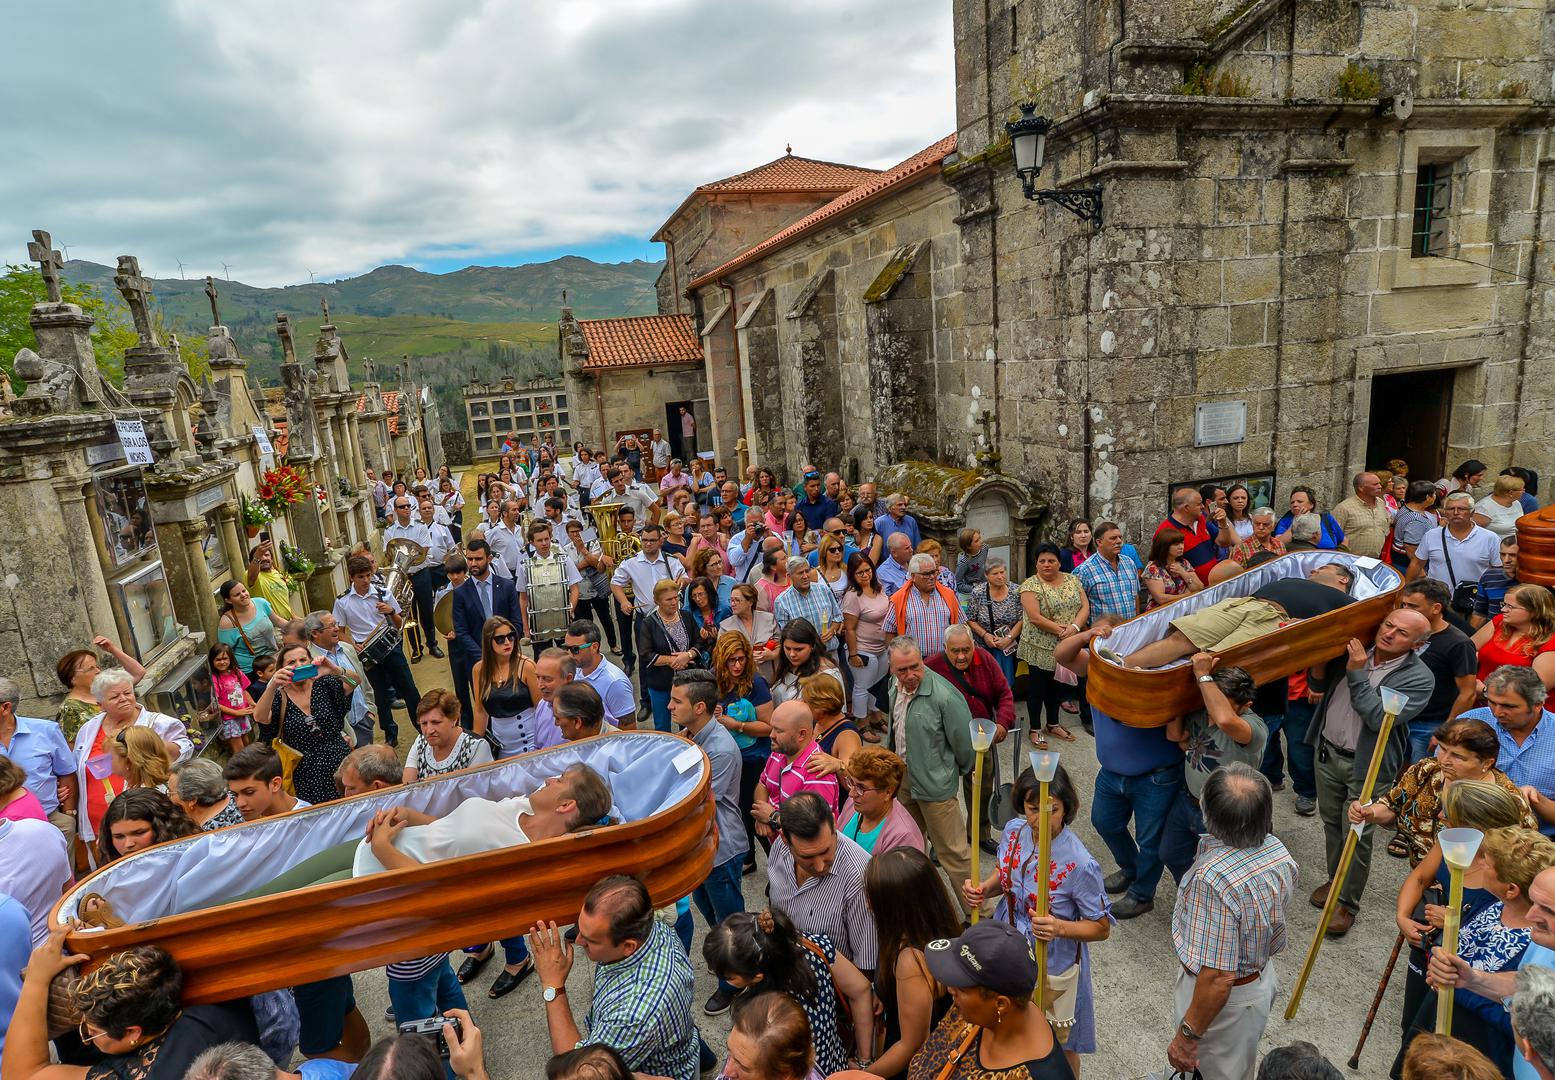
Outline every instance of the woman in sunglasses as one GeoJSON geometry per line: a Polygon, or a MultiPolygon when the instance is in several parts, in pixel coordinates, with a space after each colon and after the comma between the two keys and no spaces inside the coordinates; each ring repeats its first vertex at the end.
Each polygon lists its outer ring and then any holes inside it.
{"type": "Polygon", "coordinates": [[[501,616],[493,616],[484,623],[482,635],[482,653],[472,672],[473,732],[478,736],[490,735],[500,749],[499,758],[536,749],[534,713],[540,694],[535,664],[518,649],[518,634],[513,623],[501,616]]]}

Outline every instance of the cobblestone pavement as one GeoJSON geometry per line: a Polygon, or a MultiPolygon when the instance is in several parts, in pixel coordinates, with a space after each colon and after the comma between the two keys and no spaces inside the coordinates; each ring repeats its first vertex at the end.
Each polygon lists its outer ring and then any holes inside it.
{"type": "MultiPolygon", "coordinates": [[[[1263,1044],[1264,1050],[1296,1040],[1313,1041],[1341,1069],[1347,1063],[1396,935],[1391,907],[1408,869],[1406,861],[1388,856],[1379,836],[1365,904],[1353,930],[1345,938],[1325,942],[1296,1020],[1286,1023],[1282,1014],[1319,915],[1306,898],[1324,880],[1322,835],[1319,819],[1296,816],[1288,779],[1286,789],[1276,794],[1276,830],[1301,867],[1296,896],[1288,912],[1290,935],[1287,949],[1277,962],[1279,992],[1263,1044]]],[[[1168,874],[1158,890],[1154,912],[1116,926],[1109,941],[1091,946],[1100,1050],[1082,1061],[1085,1076],[1115,1080],[1143,1077],[1166,1067],[1165,1049],[1173,1030],[1171,991],[1177,968],[1169,934],[1175,890],[1168,874]]],[[[472,1014],[483,1031],[492,1080],[528,1080],[541,1076],[550,1051],[538,981],[532,977],[500,1002],[487,999],[486,990],[499,967],[493,963],[468,990],[472,1014]]],[[[1401,959],[1355,1076],[1368,1079],[1385,1077],[1398,1046],[1404,967],[1401,959]]],[[[1077,831],[1107,873],[1116,868],[1089,823],[1089,797],[1097,771],[1092,740],[1074,723],[1076,743],[1056,743],[1083,799],[1077,831]]],[[[730,1017],[703,1017],[700,1006],[715,988],[699,956],[705,928],[698,915],[692,962],[697,973],[696,1018],[705,1039],[720,1054],[724,1048],[730,1017]]],[[[358,1001],[375,1035],[388,1034],[386,981],[381,970],[356,975],[358,1001]]],[[[580,1024],[592,983],[591,965],[579,954],[567,986],[580,1024]]],[[[412,668],[421,689],[448,684],[447,664],[428,657],[412,668]]],[[[753,909],[764,903],[765,876],[763,871],[744,879],[746,904],[753,909]]],[[[1001,771],[1008,780],[1011,743],[1002,745],[1001,771]]]]}

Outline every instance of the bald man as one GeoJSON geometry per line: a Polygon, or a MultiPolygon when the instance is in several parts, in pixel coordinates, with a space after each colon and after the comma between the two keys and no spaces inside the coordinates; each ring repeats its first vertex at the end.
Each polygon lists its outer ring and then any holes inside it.
{"type": "MultiPolygon", "coordinates": [[[[1408,723],[1430,702],[1435,677],[1414,650],[1430,638],[1431,622],[1418,611],[1400,608],[1389,613],[1377,631],[1371,649],[1355,638],[1348,643],[1346,653],[1309,673],[1309,692],[1322,695],[1307,730],[1307,742],[1317,749],[1317,804],[1324,826],[1329,883],[1335,871],[1349,826],[1347,810],[1351,801],[1362,800],[1365,778],[1385,714],[1380,690],[1387,687],[1407,696],[1407,703],[1393,721],[1378,774],[1383,781],[1396,775],[1409,756],[1408,723]]],[[[1374,828],[1361,833],[1353,860],[1327,934],[1339,938],[1352,927],[1367,882],[1374,828]]],[[[1323,884],[1310,897],[1315,906],[1324,906],[1330,883],[1323,884]]]]}

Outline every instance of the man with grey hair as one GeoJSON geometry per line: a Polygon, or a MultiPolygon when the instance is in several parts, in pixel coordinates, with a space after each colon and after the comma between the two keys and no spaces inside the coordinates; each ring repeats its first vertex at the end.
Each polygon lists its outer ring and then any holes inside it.
{"type": "Polygon", "coordinates": [[[835,661],[842,627],[842,612],[836,595],[829,586],[815,584],[818,573],[804,557],[792,556],[785,563],[790,586],[779,594],[774,604],[774,617],[780,632],[789,622],[801,618],[808,620],[818,633],[835,661]]]}
{"type": "Polygon", "coordinates": [[[1521,1059],[1514,1064],[1515,1077],[1534,1076],[1542,1080],[1555,1080],[1555,971],[1548,967],[1524,965],[1515,972],[1516,988],[1510,1002],[1514,1042],[1521,1059]]]}
{"type": "Polygon", "coordinates": [[[1343,530],[1349,550],[1356,554],[1375,558],[1381,554],[1393,516],[1386,503],[1381,497],[1382,485],[1380,478],[1374,472],[1361,472],[1352,477],[1353,494],[1336,505],[1330,513],[1343,530]]]}
{"type": "MultiPolygon", "coordinates": [[[[886,646],[891,677],[886,746],[906,761],[906,777],[896,796],[932,843],[940,864],[954,883],[969,880],[970,864],[967,825],[958,796],[962,778],[973,772],[975,757],[970,738],[971,713],[962,694],[945,678],[927,667],[922,649],[910,636],[897,636],[886,646]]],[[[965,912],[971,912],[960,890],[955,890],[965,912]]]]}
{"type": "Polygon", "coordinates": [[[1294,517],[1286,534],[1285,547],[1288,552],[1317,550],[1321,539],[1322,529],[1322,519],[1317,513],[1306,513],[1294,517]]]}
{"type": "Polygon", "coordinates": [[[879,586],[887,595],[893,594],[909,583],[910,575],[908,567],[913,554],[913,545],[909,537],[903,532],[897,532],[883,543],[886,556],[875,571],[879,586]]]}
{"type": "Polygon", "coordinates": [[[1474,589],[1481,578],[1491,567],[1500,566],[1500,540],[1496,533],[1473,522],[1473,496],[1466,492],[1456,492],[1447,496],[1442,506],[1443,526],[1428,530],[1417,545],[1406,574],[1406,581],[1428,576],[1444,582],[1453,592],[1453,609],[1464,615],[1472,611],[1474,589]]]}
{"type": "MultiPolygon", "coordinates": [[[[973,717],[993,720],[996,725],[995,746],[1003,742],[1016,722],[1013,694],[997,659],[987,650],[977,644],[968,624],[955,624],[944,630],[943,652],[926,657],[927,668],[948,680],[963,697],[973,717]]],[[[998,755],[996,751],[989,757],[980,793],[973,795],[971,776],[964,777],[963,792],[969,806],[974,798],[986,807],[998,782],[998,755]]],[[[991,854],[998,852],[999,823],[990,821],[983,814],[981,836],[971,838],[991,854]]]]}
{"type": "Polygon", "coordinates": [[[210,831],[242,823],[244,819],[236,806],[220,765],[208,758],[195,758],[179,762],[171,767],[168,794],[203,830],[210,831]]]}
{"type": "Polygon", "coordinates": [[[335,780],[345,797],[401,785],[403,779],[403,767],[392,747],[385,744],[371,743],[359,747],[349,753],[335,773],[335,780]]]}
{"type": "Polygon", "coordinates": [[[79,791],[77,776],[78,762],[59,725],[52,721],[20,715],[18,711],[21,694],[18,684],[9,678],[0,677],[0,757],[9,758],[24,774],[23,788],[36,797],[49,822],[57,828],[69,843],[73,843],[77,828],[74,812],[79,791]]]}
{"type": "Polygon", "coordinates": [[[885,543],[897,532],[905,533],[912,547],[916,549],[922,538],[918,522],[909,512],[909,498],[904,494],[898,492],[887,495],[884,500],[885,511],[876,518],[874,523],[876,531],[885,543]]]}
{"type": "Polygon", "coordinates": [[[1271,1049],[1264,1057],[1259,1067],[1257,1080],[1343,1080],[1343,1074],[1322,1053],[1314,1044],[1303,1040],[1271,1049]]]}
{"type": "Polygon", "coordinates": [[[1179,1025],[1166,1053],[1172,1067],[1193,1076],[1195,1068],[1205,1080],[1242,1080],[1254,1074],[1258,1047],[1277,988],[1273,960],[1286,946],[1285,909],[1294,892],[1298,867],[1281,841],[1272,834],[1273,794],[1268,781],[1251,766],[1238,761],[1215,770],[1203,784],[1202,809],[1207,835],[1201,839],[1197,856],[1182,881],[1173,914],[1172,935],[1181,968],[1175,982],[1175,1015],[1179,1025]]]}
{"type": "Polygon", "coordinates": [[[1506,665],[1494,670],[1485,680],[1485,694],[1489,706],[1464,711],[1459,718],[1480,720],[1488,724],[1497,734],[1499,745],[1497,767],[1520,789],[1539,821],[1540,830],[1547,836],[1555,836],[1555,744],[1555,714],[1545,707],[1546,689],[1538,673],[1530,667],[1506,665]]]}
{"type": "Polygon", "coordinates": [[[356,746],[368,745],[373,741],[374,717],[377,711],[372,687],[354,643],[344,640],[332,611],[316,610],[307,614],[302,621],[302,631],[308,641],[310,653],[315,657],[325,656],[342,669],[354,672],[357,678],[345,724],[344,735],[356,746]]]}
{"type": "Polygon", "coordinates": [[[938,580],[938,563],[932,555],[919,552],[908,561],[909,582],[891,595],[886,616],[880,630],[887,637],[904,634],[912,638],[918,645],[925,657],[944,651],[944,635],[947,628],[962,621],[959,603],[953,589],[938,580]]]}

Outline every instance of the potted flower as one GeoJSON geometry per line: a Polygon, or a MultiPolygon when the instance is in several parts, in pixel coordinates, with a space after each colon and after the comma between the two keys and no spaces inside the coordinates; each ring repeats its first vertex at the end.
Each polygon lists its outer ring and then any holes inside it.
{"type": "Polygon", "coordinates": [[[292,467],[283,465],[263,472],[257,494],[259,500],[269,511],[272,518],[283,513],[287,507],[305,500],[312,485],[299,471],[292,467]]]}
{"type": "Polygon", "coordinates": [[[337,489],[341,500],[349,500],[355,497],[357,493],[350,481],[346,476],[342,475],[336,478],[337,489]]]}
{"type": "Polygon", "coordinates": [[[261,531],[263,527],[273,521],[273,515],[264,503],[249,500],[245,495],[240,495],[240,513],[248,538],[254,538],[261,531]]]}
{"type": "Polygon", "coordinates": [[[299,549],[281,541],[280,546],[281,560],[283,571],[296,582],[303,583],[314,571],[315,565],[308,556],[299,549]]]}

